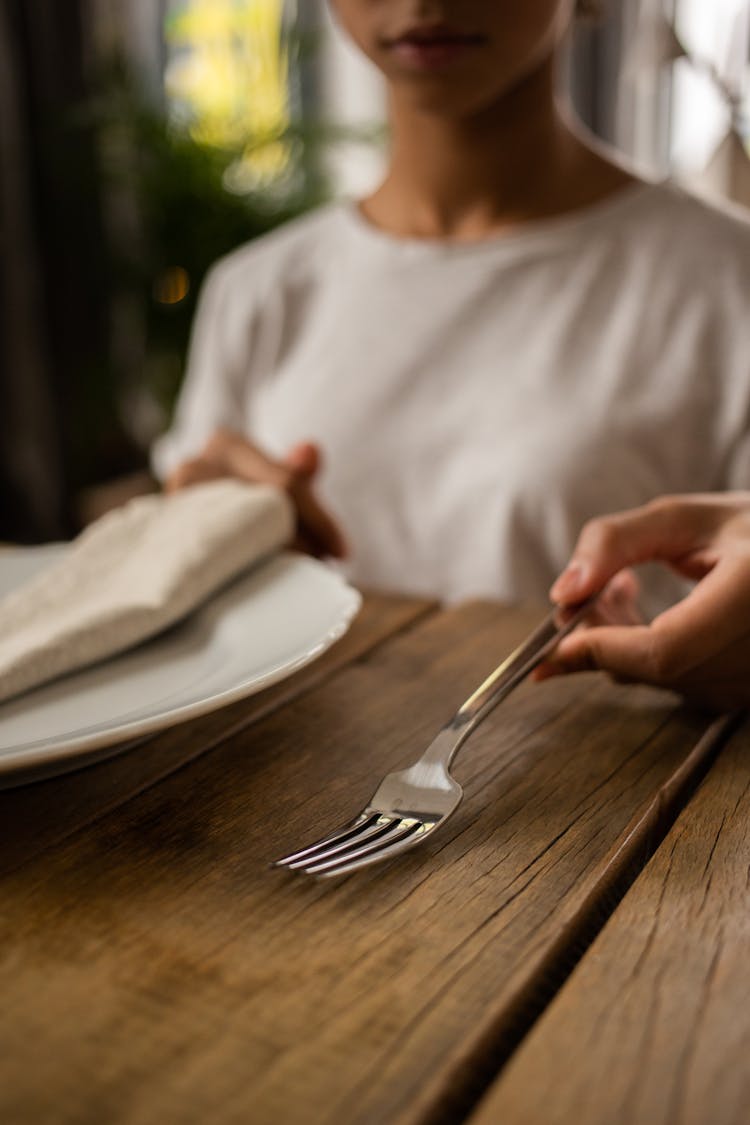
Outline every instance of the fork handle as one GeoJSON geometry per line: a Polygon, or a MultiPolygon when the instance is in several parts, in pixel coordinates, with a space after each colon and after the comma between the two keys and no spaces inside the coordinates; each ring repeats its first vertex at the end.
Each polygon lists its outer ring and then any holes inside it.
{"type": "Polygon", "coordinates": [[[563,611],[557,608],[499,665],[462,705],[448,724],[444,727],[420,761],[426,764],[428,760],[439,761],[447,768],[466,738],[502,700],[550,654],[562,638],[572,631],[590,611],[599,596],[599,591],[571,610],[563,611]],[[561,612],[565,612],[565,621],[560,621],[561,612]]]}

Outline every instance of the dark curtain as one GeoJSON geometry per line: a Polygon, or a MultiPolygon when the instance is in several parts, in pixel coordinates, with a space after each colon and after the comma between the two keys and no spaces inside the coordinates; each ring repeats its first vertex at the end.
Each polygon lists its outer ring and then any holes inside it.
{"type": "Polygon", "coordinates": [[[31,542],[68,534],[74,525],[72,497],[77,482],[75,460],[76,428],[87,423],[80,407],[95,382],[107,344],[103,246],[95,138],[82,110],[88,99],[82,5],[76,0],[54,5],[45,0],[0,0],[0,227],[2,242],[0,277],[0,435],[0,538],[31,542]]]}

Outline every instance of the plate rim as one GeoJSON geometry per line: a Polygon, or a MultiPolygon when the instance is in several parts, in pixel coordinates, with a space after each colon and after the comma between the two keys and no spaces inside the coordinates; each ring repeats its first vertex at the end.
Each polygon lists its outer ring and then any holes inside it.
{"type": "MultiPolygon", "coordinates": [[[[340,619],[328,629],[319,642],[299,656],[251,680],[246,679],[234,686],[209,697],[201,699],[121,725],[60,740],[45,740],[37,747],[15,750],[0,752],[0,787],[8,775],[37,771],[59,764],[61,774],[70,760],[110,749],[110,756],[119,751],[111,749],[119,744],[123,752],[133,749],[148,736],[210,713],[261,692],[290,677],[317,659],[347,633],[363,604],[362,594],[338,572],[315,559],[288,550],[274,553],[266,563],[282,557],[294,560],[304,559],[306,563],[321,567],[346,599],[340,607],[340,619]]],[[[53,547],[65,548],[66,544],[47,544],[40,547],[21,547],[13,549],[11,553],[46,551],[53,547]]],[[[82,767],[89,763],[83,760],[82,767]]]]}

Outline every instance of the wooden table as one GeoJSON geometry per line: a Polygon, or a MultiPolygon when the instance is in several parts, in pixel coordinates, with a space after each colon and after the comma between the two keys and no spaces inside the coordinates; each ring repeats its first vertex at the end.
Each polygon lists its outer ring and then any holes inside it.
{"type": "Polygon", "coordinates": [[[476,732],[455,766],[466,800],[442,832],[395,863],[340,880],[315,881],[268,868],[269,861],[356,813],[385,771],[409,762],[446,717],[539,615],[481,603],[447,611],[419,602],[372,597],[349,635],[319,662],[265,694],[145,741],[127,753],[63,777],[0,792],[0,1120],[5,1125],[256,1125],[469,1123],[475,1125],[738,1123],[750,1120],[750,738],[744,727],[689,712],[670,695],[590,676],[521,687],[476,732]]]}

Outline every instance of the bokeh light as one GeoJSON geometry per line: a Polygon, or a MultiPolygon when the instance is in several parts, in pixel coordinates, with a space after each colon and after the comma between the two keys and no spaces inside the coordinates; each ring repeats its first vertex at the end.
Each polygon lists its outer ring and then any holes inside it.
{"type": "Polygon", "coordinates": [[[231,190],[242,191],[262,187],[283,176],[291,159],[290,144],[283,138],[289,126],[289,53],[284,39],[283,0],[179,0],[172,5],[164,26],[169,59],[165,74],[165,87],[174,125],[187,131],[196,142],[237,153],[227,171],[226,186],[231,190]]]}

